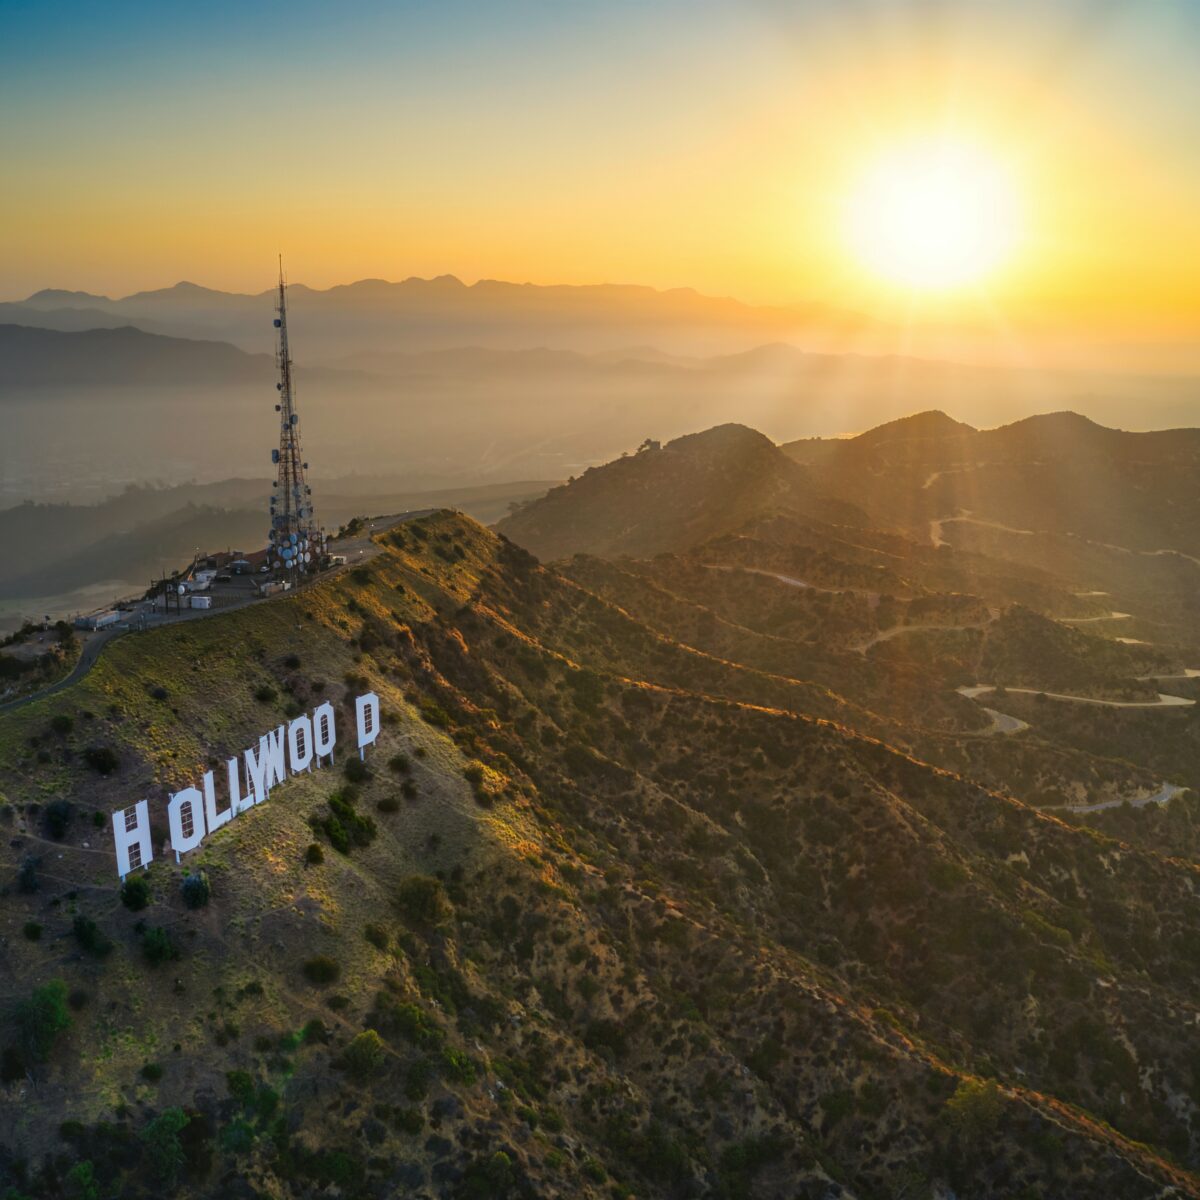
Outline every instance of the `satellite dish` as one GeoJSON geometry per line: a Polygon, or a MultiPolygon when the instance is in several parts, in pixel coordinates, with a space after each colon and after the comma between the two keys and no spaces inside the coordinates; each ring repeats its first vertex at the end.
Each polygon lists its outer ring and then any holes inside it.
{"type": "Polygon", "coordinates": [[[186,588],[183,584],[179,584],[177,589],[178,595],[183,596],[186,592],[186,588]]]}
{"type": "Polygon", "coordinates": [[[311,560],[311,555],[309,552],[305,552],[303,556],[305,563],[309,563],[311,560]]]}

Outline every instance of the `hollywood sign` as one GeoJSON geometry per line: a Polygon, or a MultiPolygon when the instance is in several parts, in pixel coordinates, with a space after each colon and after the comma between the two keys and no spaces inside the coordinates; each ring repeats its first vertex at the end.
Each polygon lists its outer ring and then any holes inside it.
{"type": "MultiPolygon", "coordinates": [[[[337,735],[336,715],[333,703],[326,701],[314,710],[262,735],[255,746],[227,760],[225,806],[219,809],[213,770],[204,773],[200,789],[192,786],[170,795],[167,809],[171,848],[177,857],[198,848],[206,836],[270,797],[270,789],[293,775],[333,763],[337,735]]],[[[132,871],[147,866],[153,859],[148,800],[112,813],[118,875],[123,879],[132,871]]],[[[377,739],[381,723],[378,695],[368,692],[354,700],[359,757],[365,757],[365,749],[377,739]]]]}

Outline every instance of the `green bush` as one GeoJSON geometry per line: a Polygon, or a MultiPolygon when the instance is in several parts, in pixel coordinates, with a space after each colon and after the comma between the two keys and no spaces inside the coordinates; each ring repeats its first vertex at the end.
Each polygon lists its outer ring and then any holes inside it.
{"type": "Polygon", "coordinates": [[[45,822],[48,835],[55,840],[61,840],[66,834],[69,827],[73,811],[71,803],[64,799],[57,799],[48,804],[45,811],[45,822]]]}
{"type": "Polygon", "coordinates": [[[348,781],[354,784],[361,784],[370,778],[370,771],[363,759],[351,756],[346,759],[343,768],[343,774],[348,781]]]}
{"type": "Polygon", "coordinates": [[[42,925],[35,921],[29,921],[24,924],[23,929],[23,934],[26,939],[35,942],[40,940],[43,930],[42,925]]]}
{"type": "Polygon", "coordinates": [[[143,955],[149,965],[155,967],[180,958],[180,953],[167,931],[163,927],[157,926],[146,930],[142,938],[142,945],[143,955]]]}
{"type": "Polygon", "coordinates": [[[150,902],[151,892],[149,884],[145,877],[140,875],[133,875],[126,879],[121,889],[121,899],[124,906],[132,911],[140,911],[146,908],[150,902]]]}
{"type": "Polygon", "coordinates": [[[185,1162],[183,1146],[179,1135],[189,1123],[189,1117],[179,1108],[169,1108],[147,1124],[140,1136],[153,1173],[162,1182],[173,1184],[185,1162]]]}
{"type": "Polygon", "coordinates": [[[261,703],[272,703],[277,697],[277,693],[275,688],[268,684],[260,684],[254,691],[254,698],[261,703]]]}
{"type": "Polygon", "coordinates": [[[387,931],[383,926],[369,922],[364,928],[364,936],[367,941],[381,951],[387,951],[389,943],[389,937],[387,931]]]}
{"type": "Polygon", "coordinates": [[[50,727],[53,732],[61,736],[65,736],[72,731],[74,723],[72,717],[66,714],[59,713],[52,717],[50,723],[50,727]]]}
{"type": "Polygon", "coordinates": [[[347,1046],[342,1057],[343,1064],[350,1075],[359,1080],[364,1080],[375,1074],[382,1066],[386,1057],[385,1045],[378,1032],[373,1029],[366,1029],[355,1037],[347,1046]]]}
{"type": "Polygon", "coordinates": [[[15,1025],[21,1047],[33,1060],[42,1061],[48,1058],[59,1035],[71,1026],[67,1009],[67,986],[61,979],[55,979],[33,991],[31,997],[18,1005],[15,1014],[15,1025]]]}
{"type": "Polygon", "coordinates": [[[84,759],[87,764],[103,776],[109,775],[119,767],[119,759],[115,751],[106,745],[88,747],[84,753],[84,759]]]}
{"type": "Polygon", "coordinates": [[[69,1200],[101,1200],[100,1183],[96,1180],[94,1166],[90,1160],[85,1160],[76,1164],[69,1170],[64,1178],[64,1191],[69,1200]]]}
{"type": "Polygon", "coordinates": [[[406,774],[410,772],[411,768],[411,763],[407,754],[401,752],[396,754],[389,759],[388,764],[390,770],[399,774],[406,774]]]}
{"type": "Polygon", "coordinates": [[[305,855],[305,862],[310,865],[318,865],[324,862],[324,855],[323,850],[320,844],[315,842],[308,845],[305,855]]]}
{"type": "Polygon", "coordinates": [[[186,875],[182,882],[181,887],[182,897],[186,906],[190,909],[196,909],[206,906],[209,902],[211,890],[207,875],[203,870],[197,873],[186,875]]]}
{"type": "Polygon", "coordinates": [[[997,1083],[993,1080],[963,1079],[959,1083],[954,1093],[945,1103],[945,1113],[952,1126],[970,1143],[981,1141],[993,1133],[999,1122],[1003,1109],[1003,1100],[997,1083]]]}
{"type": "Polygon", "coordinates": [[[303,966],[304,975],[313,984],[322,985],[334,982],[340,977],[340,966],[337,961],[328,956],[319,955],[307,960],[303,966]]]}
{"type": "Polygon", "coordinates": [[[164,1071],[160,1064],[153,1062],[148,1062],[141,1067],[140,1076],[149,1082],[158,1082],[162,1078],[164,1071]]]}
{"type": "Polygon", "coordinates": [[[397,891],[397,904],[404,916],[414,923],[429,925],[438,925],[448,918],[452,910],[443,885],[439,879],[425,875],[413,875],[403,881],[397,891]]]}
{"type": "Polygon", "coordinates": [[[73,932],[81,948],[98,958],[106,957],[113,948],[113,944],[104,934],[93,919],[81,914],[74,917],[73,932]]]}

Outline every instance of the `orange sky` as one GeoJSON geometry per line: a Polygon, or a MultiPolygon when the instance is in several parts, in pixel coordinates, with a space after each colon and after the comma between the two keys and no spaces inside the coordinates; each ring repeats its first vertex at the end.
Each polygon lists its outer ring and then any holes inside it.
{"type": "Polygon", "coordinates": [[[12,300],[46,285],[120,294],[185,278],[214,287],[260,291],[282,249],[292,278],[320,287],[364,277],[444,274],[552,282],[647,282],[772,303],[817,300],[896,317],[957,322],[986,320],[1179,337],[1200,326],[1200,23],[1187,3],[1116,6],[1096,0],[925,5],[879,0],[833,5],[764,3],[517,5],[506,12],[459,2],[432,9],[379,5],[216,7],[188,15],[141,5],[79,6],[71,21],[39,9],[0,13],[0,162],[0,296],[12,300]],[[1008,259],[986,279],[939,297],[913,297],[856,259],[844,235],[844,214],[862,166],[903,139],[933,134],[965,139],[1005,166],[1021,201],[1021,234],[1008,259]]]}

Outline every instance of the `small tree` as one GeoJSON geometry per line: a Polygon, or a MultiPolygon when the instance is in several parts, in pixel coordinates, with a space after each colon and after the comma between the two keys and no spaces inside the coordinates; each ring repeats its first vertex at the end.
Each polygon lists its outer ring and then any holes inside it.
{"type": "Polygon", "coordinates": [[[153,968],[165,963],[179,958],[180,952],[165,929],[161,927],[152,927],[144,933],[142,946],[145,959],[153,968]]]}
{"type": "Polygon", "coordinates": [[[67,1008],[67,986],[61,979],[55,979],[34,990],[30,998],[18,1005],[15,1016],[15,1022],[21,1044],[27,1055],[39,1062],[48,1058],[60,1033],[69,1028],[71,1023],[67,1008]]]}
{"type": "Polygon", "coordinates": [[[210,886],[206,872],[201,871],[196,873],[187,875],[183,880],[181,886],[182,897],[186,906],[190,909],[197,909],[208,904],[210,896],[210,886]]]}
{"type": "Polygon", "coordinates": [[[358,1080],[364,1080],[375,1074],[383,1065],[386,1055],[385,1043],[375,1029],[366,1029],[355,1037],[347,1046],[343,1054],[343,1064],[348,1073],[358,1080]]]}
{"type": "Polygon", "coordinates": [[[315,984],[322,985],[334,982],[340,977],[340,965],[332,957],[320,955],[309,959],[304,964],[304,974],[309,981],[315,984]]]}
{"type": "Polygon", "coordinates": [[[147,880],[141,875],[128,877],[122,886],[121,893],[122,903],[132,911],[140,911],[146,908],[150,902],[151,892],[147,880]]]}
{"type": "Polygon", "coordinates": [[[100,1200],[100,1186],[95,1177],[94,1166],[89,1159],[76,1164],[70,1169],[64,1179],[65,1194],[73,1200],[100,1200]]]}
{"type": "Polygon", "coordinates": [[[397,892],[397,903],[402,913],[411,921],[422,924],[438,925],[449,917],[451,910],[450,903],[440,880],[426,875],[413,875],[402,881],[397,892]]]}
{"type": "Polygon", "coordinates": [[[55,840],[61,840],[65,835],[69,826],[73,810],[70,802],[64,799],[56,799],[48,804],[45,811],[45,822],[48,835],[55,840]]]}
{"type": "Polygon", "coordinates": [[[119,765],[119,759],[115,751],[110,746],[103,745],[90,747],[83,752],[86,763],[103,776],[107,776],[117,769],[119,765]]]}
{"type": "Polygon", "coordinates": [[[959,1083],[954,1093],[946,1102],[945,1111],[950,1122],[967,1143],[976,1143],[982,1140],[994,1131],[1002,1114],[1003,1100],[997,1083],[993,1080],[963,1079],[959,1083]]]}
{"type": "Polygon", "coordinates": [[[167,1109],[147,1124],[140,1135],[154,1173],[165,1183],[173,1183],[185,1161],[183,1146],[179,1135],[189,1122],[189,1117],[178,1107],[167,1109]]]}

